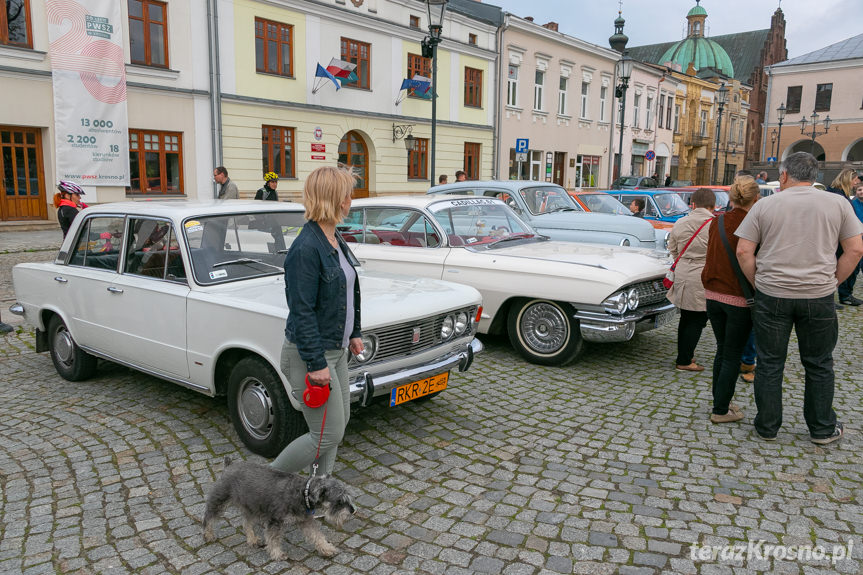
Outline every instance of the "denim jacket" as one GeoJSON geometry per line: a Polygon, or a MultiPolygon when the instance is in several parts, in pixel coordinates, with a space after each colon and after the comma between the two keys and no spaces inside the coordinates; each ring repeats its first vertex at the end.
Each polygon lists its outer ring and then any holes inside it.
{"type": "MultiPolygon", "coordinates": [[[[286,298],[289,310],[285,331],[286,338],[297,346],[300,356],[306,363],[307,371],[317,371],[327,366],[324,354],[326,350],[341,349],[345,327],[347,298],[346,289],[347,282],[339,262],[338,252],[331,245],[318,224],[310,220],[303,227],[300,233],[291,245],[284,262],[286,298]]],[[[354,283],[354,326],[350,338],[360,337],[361,330],[360,313],[361,304],[359,278],[354,283]]],[[[337,232],[336,237],[341,250],[354,269],[360,264],[337,232]]]]}

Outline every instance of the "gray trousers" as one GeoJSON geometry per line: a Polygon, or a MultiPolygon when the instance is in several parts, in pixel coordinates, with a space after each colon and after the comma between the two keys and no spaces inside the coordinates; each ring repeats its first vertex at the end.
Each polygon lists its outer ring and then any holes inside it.
{"type": "Polygon", "coordinates": [[[336,461],[337,449],[343,438],[350,414],[350,400],[348,376],[348,349],[342,349],[326,351],[325,355],[331,378],[331,392],[326,404],[318,408],[309,408],[302,401],[302,394],[305,390],[306,364],[299,355],[296,345],[285,340],[281,353],[280,365],[301,405],[303,414],[309,428],[309,432],[299,437],[286,446],[270,465],[282,471],[296,473],[311,466],[314,461],[320,443],[319,474],[331,474],[336,461]],[[326,407],[326,420],[322,435],[321,427],[326,407]]]}

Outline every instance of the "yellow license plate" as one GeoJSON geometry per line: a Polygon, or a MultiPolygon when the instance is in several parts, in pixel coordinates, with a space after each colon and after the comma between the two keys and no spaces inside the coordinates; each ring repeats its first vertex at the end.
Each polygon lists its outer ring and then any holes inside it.
{"type": "Polygon", "coordinates": [[[449,371],[441,374],[399,386],[391,390],[390,406],[396,406],[421,397],[444,390],[447,386],[449,371]]]}

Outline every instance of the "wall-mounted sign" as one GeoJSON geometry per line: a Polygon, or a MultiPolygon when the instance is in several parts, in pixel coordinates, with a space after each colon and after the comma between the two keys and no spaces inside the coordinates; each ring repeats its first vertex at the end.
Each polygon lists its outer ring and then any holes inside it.
{"type": "Polygon", "coordinates": [[[312,160],[325,160],[327,156],[323,155],[314,155],[314,154],[310,156],[312,160]]]}
{"type": "Polygon", "coordinates": [[[323,133],[322,129],[320,127],[316,127],[314,130],[313,134],[315,139],[319,141],[320,140],[322,139],[323,133]]]}
{"type": "Polygon", "coordinates": [[[325,152],[326,150],[326,145],[324,144],[320,144],[312,143],[311,146],[311,151],[314,152],[325,152]]]}

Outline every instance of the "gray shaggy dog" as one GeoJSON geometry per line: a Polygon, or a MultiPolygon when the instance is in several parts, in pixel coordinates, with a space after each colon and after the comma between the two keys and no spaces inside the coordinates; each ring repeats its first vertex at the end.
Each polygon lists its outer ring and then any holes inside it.
{"type": "Polygon", "coordinates": [[[288,557],[281,547],[282,530],[286,521],[291,520],[297,523],[306,539],[322,555],[331,556],[337,553],[337,548],[327,541],[314,518],[314,510],[321,507],[327,520],[339,529],[356,510],[343,483],[331,477],[321,476],[310,479],[291,473],[283,472],[265,465],[244,461],[233,462],[226,456],[225,470],[208,495],[203,523],[205,540],[211,543],[215,538],[213,527],[215,521],[229,504],[238,507],[243,518],[247,544],[260,547],[261,543],[254,529],[256,523],[264,527],[266,549],[273,560],[283,560],[288,557]]]}

